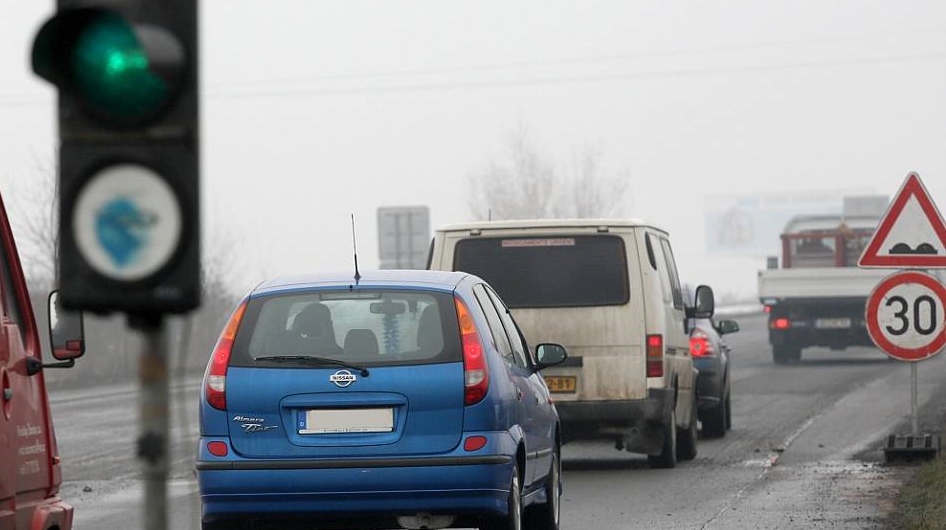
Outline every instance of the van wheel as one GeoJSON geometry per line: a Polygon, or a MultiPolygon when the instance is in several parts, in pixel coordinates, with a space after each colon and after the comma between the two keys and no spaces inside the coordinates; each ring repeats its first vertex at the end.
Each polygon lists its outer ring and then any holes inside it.
{"type": "Polygon", "coordinates": [[[688,428],[682,430],[678,430],[677,437],[677,456],[678,460],[691,460],[695,458],[697,454],[697,440],[698,436],[697,429],[697,408],[695,394],[691,406],[691,411],[690,420],[688,428]]]}
{"type": "Polygon", "coordinates": [[[514,464],[512,470],[512,475],[507,505],[507,514],[504,516],[491,518],[485,523],[480,526],[480,530],[522,530],[523,509],[521,495],[521,487],[520,483],[518,465],[514,464]]]}
{"type": "Polygon", "coordinates": [[[546,479],[545,490],[547,502],[527,508],[525,514],[525,528],[529,530],[559,530],[560,506],[562,490],[561,483],[561,464],[558,447],[552,454],[552,463],[546,479]]]}
{"type": "Polygon", "coordinates": [[[651,467],[656,468],[672,468],[676,466],[677,460],[677,453],[676,424],[675,409],[671,410],[668,426],[665,430],[661,453],[658,455],[648,455],[648,462],[651,467]]]}

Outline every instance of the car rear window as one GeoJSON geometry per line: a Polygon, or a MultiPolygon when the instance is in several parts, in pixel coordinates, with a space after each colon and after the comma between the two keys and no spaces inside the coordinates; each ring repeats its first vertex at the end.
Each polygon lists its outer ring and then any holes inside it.
{"type": "Polygon", "coordinates": [[[625,246],[621,237],[611,235],[579,236],[548,237],[472,238],[459,241],[455,247],[453,269],[477,275],[492,284],[509,308],[568,307],[627,304],[629,293],[625,246]]]}
{"type": "Polygon", "coordinates": [[[452,294],[432,291],[396,289],[376,290],[366,289],[319,290],[272,295],[251,299],[239,329],[231,356],[231,366],[254,366],[271,363],[255,359],[268,356],[318,356],[364,366],[437,363],[461,360],[459,329],[452,294]]]}

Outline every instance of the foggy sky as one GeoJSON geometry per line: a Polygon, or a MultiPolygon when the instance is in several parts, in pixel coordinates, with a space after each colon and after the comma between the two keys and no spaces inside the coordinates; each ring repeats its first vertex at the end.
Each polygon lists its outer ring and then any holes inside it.
{"type": "MultiPolygon", "coordinates": [[[[472,219],[466,201],[468,179],[493,161],[503,160],[511,131],[524,124],[539,151],[564,168],[589,148],[601,152],[604,173],[631,178],[625,213],[668,228],[685,281],[710,283],[720,292],[754,296],[756,270],[765,266],[764,256],[720,257],[706,253],[703,221],[706,198],[721,194],[752,194],[854,189],[893,196],[908,172],[917,171],[942,211],[946,206],[946,3],[939,0],[681,1],[418,1],[216,0],[201,4],[202,160],[203,221],[208,249],[236,262],[238,292],[269,275],[351,267],[351,214],[355,215],[360,265],[377,266],[376,210],[379,206],[427,205],[433,226],[472,219]]],[[[45,179],[38,168],[54,166],[54,90],[29,72],[28,56],[34,33],[54,8],[54,2],[16,2],[6,4],[0,32],[0,187],[21,190],[45,179]]],[[[6,198],[14,218],[31,213],[6,198]]]]}

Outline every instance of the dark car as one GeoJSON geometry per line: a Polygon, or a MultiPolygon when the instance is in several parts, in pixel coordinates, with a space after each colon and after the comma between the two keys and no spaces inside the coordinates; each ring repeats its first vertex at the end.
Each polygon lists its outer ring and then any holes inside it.
{"type": "MultiPolygon", "coordinates": [[[[722,438],[732,426],[731,415],[731,394],[730,349],[723,335],[736,332],[740,329],[737,321],[726,319],[715,320],[711,318],[690,318],[687,323],[690,330],[690,350],[694,365],[699,371],[697,379],[697,403],[702,435],[707,438],[722,438]]],[[[686,286],[688,301],[693,299],[692,289],[686,286]]]]}
{"type": "Polygon", "coordinates": [[[561,490],[560,429],[558,416],[540,370],[566,359],[563,346],[543,343],[530,350],[508,310],[494,290],[479,277],[459,272],[386,270],[365,272],[363,276],[325,275],[276,280],[258,286],[236,308],[217,343],[207,367],[200,400],[200,435],[196,464],[202,508],[202,529],[291,528],[327,525],[366,528],[436,528],[453,527],[558,529],[561,490]]]}

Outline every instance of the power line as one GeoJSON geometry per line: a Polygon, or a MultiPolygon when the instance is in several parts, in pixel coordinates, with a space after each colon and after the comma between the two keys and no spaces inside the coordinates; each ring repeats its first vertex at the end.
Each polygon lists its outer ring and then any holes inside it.
{"type": "Polygon", "coordinates": [[[617,82],[635,80],[711,76],[809,68],[827,68],[921,60],[938,60],[946,58],[946,52],[818,61],[791,62],[766,65],[623,72],[564,76],[543,76],[503,80],[452,82],[437,82],[379,86],[355,86],[336,88],[314,87],[286,88],[274,88],[254,91],[212,92],[208,95],[211,99],[248,99],[280,97],[339,96],[367,94],[451,91],[511,88],[534,86],[561,85],[588,83],[617,82]]]}

